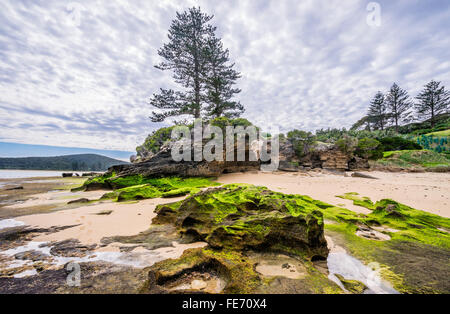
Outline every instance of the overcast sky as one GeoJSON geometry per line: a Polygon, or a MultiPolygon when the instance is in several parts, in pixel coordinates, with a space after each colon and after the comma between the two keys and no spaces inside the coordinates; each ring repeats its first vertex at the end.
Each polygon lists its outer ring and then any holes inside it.
{"type": "Polygon", "coordinates": [[[122,150],[133,150],[152,130],[161,126],[150,122],[148,118],[152,110],[147,104],[149,97],[161,87],[173,87],[170,73],[152,67],[160,61],[156,50],[166,41],[168,28],[176,12],[198,4],[205,12],[215,15],[214,22],[242,77],[238,83],[243,92],[238,97],[246,108],[245,117],[261,126],[276,125],[284,131],[295,128],[313,131],[324,127],[348,127],[365,114],[370,98],[379,90],[386,91],[394,81],[414,95],[431,79],[439,80],[450,89],[450,1],[416,0],[378,1],[381,9],[381,20],[371,19],[367,23],[369,1],[357,0],[300,0],[278,0],[132,1],[100,1],[2,0],[0,14],[0,142],[9,142],[122,150]]]}

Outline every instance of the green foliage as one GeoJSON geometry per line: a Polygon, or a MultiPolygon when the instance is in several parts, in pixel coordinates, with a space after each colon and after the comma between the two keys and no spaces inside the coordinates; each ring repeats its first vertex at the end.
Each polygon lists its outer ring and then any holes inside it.
{"type": "Polygon", "coordinates": [[[390,116],[387,110],[386,102],[384,94],[379,91],[370,102],[370,106],[368,112],[368,120],[372,125],[374,129],[382,130],[386,127],[388,120],[390,116]]]}
{"type": "Polygon", "coordinates": [[[219,127],[224,130],[228,126],[234,126],[232,127],[242,126],[245,128],[253,125],[251,122],[244,118],[239,118],[231,119],[227,117],[218,117],[209,121],[211,125],[219,127]]]}
{"type": "Polygon", "coordinates": [[[421,122],[417,122],[404,125],[399,127],[399,134],[407,134],[420,135],[435,132],[444,131],[450,129],[450,113],[443,113],[435,116],[434,121],[435,119],[435,125],[433,128],[430,119],[421,122]]]}
{"type": "Polygon", "coordinates": [[[439,153],[427,150],[405,150],[403,151],[395,151],[385,152],[383,158],[377,161],[378,164],[386,166],[398,167],[407,168],[415,168],[420,167],[428,169],[431,168],[438,170],[440,169],[444,170],[446,169],[450,169],[450,161],[449,157],[444,154],[439,153]]]}
{"type": "Polygon", "coordinates": [[[386,137],[391,137],[396,135],[395,131],[391,129],[370,131],[366,130],[347,130],[344,128],[342,129],[321,129],[316,131],[316,137],[318,141],[330,143],[334,143],[345,136],[350,136],[359,139],[367,138],[371,138],[379,140],[386,137]]]}
{"type": "Polygon", "coordinates": [[[240,73],[233,69],[235,64],[229,61],[229,51],[224,49],[220,38],[215,35],[216,29],[211,23],[213,16],[203,13],[199,7],[192,7],[183,12],[177,12],[176,17],[171,23],[168,33],[168,41],[157,51],[163,61],[155,67],[164,71],[171,71],[174,81],[180,86],[182,90],[162,89],[151,97],[150,104],[160,110],[152,112],[151,121],[156,122],[161,122],[170,117],[188,116],[197,119],[203,114],[209,117],[217,117],[221,116],[238,117],[244,110],[243,106],[237,101],[233,100],[234,95],[239,93],[241,89],[235,88],[236,80],[240,77],[240,73]]]}
{"type": "Polygon", "coordinates": [[[383,157],[383,148],[380,144],[380,142],[375,139],[368,138],[364,138],[360,140],[359,140],[355,150],[355,154],[364,158],[369,159],[378,159],[383,157]]]}
{"type": "Polygon", "coordinates": [[[141,155],[146,151],[154,153],[157,153],[160,149],[167,141],[171,139],[171,135],[172,131],[175,126],[173,126],[169,127],[161,128],[153,132],[149,135],[147,137],[142,145],[137,147],[136,150],[139,156],[143,156],[141,155]]]}
{"type": "Polygon", "coordinates": [[[354,137],[346,135],[345,135],[335,143],[338,148],[343,152],[350,155],[354,152],[356,148],[358,143],[358,139],[354,137]]]}
{"type": "Polygon", "coordinates": [[[296,129],[287,133],[287,137],[292,143],[297,156],[302,157],[308,153],[312,144],[313,144],[316,139],[314,135],[312,133],[299,130],[296,129]]]}
{"type": "Polygon", "coordinates": [[[435,127],[436,121],[435,116],[443,113],[447,113],[450,106],[450,92],[445,90],[445,87],[440,85],[442,83],[433,80],[425,85],[423,91],[415,98],[419,101],[415,105],[418,116],[421,118],[425,116],[429,117],[431,125],[431,127],[435,127]]]}
{"type": "Polygon", "coordinates": [[[418,144],[413,141],[406,139],[396,136],[398,137],[387,137],[379,139],[383,147],[383,151],[390,151],[409,150],[419,150],[423,148],[418,144]]]}

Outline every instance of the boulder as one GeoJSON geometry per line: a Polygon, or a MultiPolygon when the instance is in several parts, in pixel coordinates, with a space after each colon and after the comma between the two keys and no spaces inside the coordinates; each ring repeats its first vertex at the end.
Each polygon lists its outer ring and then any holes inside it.
{"type": "Polygon", "coordinates": [[[352,177],[362,178],[371,179],[378,179],[378,178],[371,176],[370,175],[358,172],[354,172],[351,176],[352,177]]]}
{"type": "Polygon", "coordinates": [[[354,294],[360,294],[364,292],[367,288],[364,283],[360,282],[361,281],[347,279],[342,276],[338,274],[335,274],[335,275],[341,282],[345,288],[345,289],[354,294]]]}
{"type": "Polygon", "coordinates": [[[282,251],[291,254],[296,251],[303,256],[326,259],[328,252],[327,244],[324,237],[322,214],[314,203],[298,196],[301,200],[297,201],[289,196],[271,191],[263,187],[240,185],[231,185],[222,187],[206,190],[177,203],[160,205],[156,209],[157,215],[152,222],[156,224],[173,223],[181,233],[200,241],[205,241],[212,247],[216,249],[231,249],[235,250],[258,249],[282,251]],[[310,202],[309,207],[306,202],[310,202]]]}
{"type": "Polygon", "coordinates": [[[292,162],[285,161],[281,161],[280,160],[278,169],[279,171],[294,172],[298,172],[299,170],[299,169],[298,165],[297,165],[292,162]]]}
{"type": "Polygon", "coordinates": [[[349,170],[365,169],[369,169],[370,167],[368,160],[357,156],[355,156],[348,162],[348,166],[349,170]]]}
{"type": "Polygon", "coordinates": [[[89,201],[89,199],[85,198],[81,198],[79,199],[73,200],[68,202],[67,204],[83,203],[88,203],[89,201]]]}

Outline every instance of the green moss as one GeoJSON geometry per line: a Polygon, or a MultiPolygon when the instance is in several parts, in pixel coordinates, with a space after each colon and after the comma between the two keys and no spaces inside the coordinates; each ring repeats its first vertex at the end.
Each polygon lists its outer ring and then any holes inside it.
{"type": "Polygon", "coordinates": [[[210,178],[185,178],[175,177],[153,178],[149,178],[139,175],[123,177],[116,177],[114,173],[109,173],[102,176],[92,178],[86,181],[81,189],[96,189],[100,188],[111,189],[115,190],[104,195],[101,199],[110,199],[122,201],[124,200],[153,198],[160,197],[171,197],[182,196],[188,194],[194,194],[199,192],[201,188],[220,185],[219,183],[215,182],[210,178]]]}
{"type": "Polygon", "coordinates": [[[339,222],[332,224],[326,224],[325,229],[328,234],[333,236],[333,240],[340,239],[339,245],[343,246],[354,256],[362,260],[367,264],[374,262],[378,263],[381,276],[392,284],[397,291],[404,293],[425,293],[448,292],[450,288],[445,279],[439,279],[447,276],[445,274],[448,270],[448,259],[450,255],[450,234],[443,230],[449,230],[450,219],[418,210],[388,199],[380,200],[374,204],[367,198],[360,198],[357,193],[347,193],[345,199],[354,199],[354,204],[373,210],[369,215],[343,213],[341,209],[333,207],[324,210],[324,217],[339,222]],[[371,226],[382,226],[390,228],[393,232],[385,231],[392,239],[388,241],[375,241],[357,236],[356,232],[360,224],[371,226]],[[430,282],[430,277],[436,278],[430,282]],[[332,212],[325,215],[325,211],[332,212]]]}
{"type": "Polygon", "coordinates": [[[342,283],[346,290],[347,290],[352,293],[356,294],[360,294],[364,292],[367,288],[364,284],[356,280],[352,280],[346,279],[342,276],[338,274],[335,274],[335,275],[342,283]]]}
{"type": "Polygon", "coordinates": [[[188,188],[182,188],[176,189],[166,192],[162,193],[162,197],[164,198],[168,198],[175,197],[184,196],[188,194],[195,194],[201,191],[200,190],[199,188],[192,188],[186,187],[188,188]]]}
{"type": "Polygon", "coordinates": [[[197,271],[211,272],[215,273],[227,282],[223,293],[242,294],[252,293],[262,283],[252,264],[240,252],[233,250],[216,250],[209,248],[203,249],[193,249],[185,251],[181,257],[177,259],[171,259],[160,262],[150,267],[149,281],[143,285],[141,291],[146,292],[157,286],[163,287],[165,283],[178,279],[184,274],[197,271]]]}
{"type": "Polygon", "coordinates": [[[399,231],[389,233],[392,239],[406,241],[415,241],[448,249],[450,249],[450,237],[449,233],[442,230],[450,230],[450,219],[446,218],[423,211],[415,209],[405,205],[389,199],[384,199],[379,201],[374,204],[369,198],[365,197],[362,198],[355,193],[348,193],[340,197],[347,199],[353,200],[355,205],[361,206],[373,211],[370,214],[361,219],[361,216],[358,220],[368,225],[383,225],[399,231]]]}
{"type": "Polygon", "coordinates": [[[335,196],[344,199],[352,200],[354,205],[365,207],[372,210],[375,209],[373,202],[367,197],[362,197],[357,194],[359,193],[353,192],[349,192],[351,193],[346,193],[343,195],[339,195],[335,196]]]}
{"type": "MultiPolygon", "coordinates": [[[[288,195],[271,191],[264,187],[244,184],[232,184],[198,193],[184,200],[177,206],[163,205],[156,207],[157,216],[152,222],[157,223],[174,223],[182,233],[195,234],[199,239],[207,242],[211,247],[218,248],[239,250],[245,248],[274,247],[279,245],[277,239],[283,239],[291,244],[291,248],[311,257],[317,255],[325,257],[327,252],[325,239],[323,237],[323,216],[315,201],[308,197],[296,195],[288,195]]],[[[276,251],[283,251],[283,247],[277,247],[276,251]]]]}
{"type": "Polygon", "coordinates": [[[108,194],[109,198],[113,198],[114,200],[121,201],[138,200],[142,199],[157,198],[162,196],[162,193],[158,189],[153,186],[148,184],[133,186],[117,190],[108,194]]]}

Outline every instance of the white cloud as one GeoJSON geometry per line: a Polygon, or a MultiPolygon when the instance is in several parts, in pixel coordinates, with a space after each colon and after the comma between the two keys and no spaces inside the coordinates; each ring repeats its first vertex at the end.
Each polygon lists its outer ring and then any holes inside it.
{"type": "Polygon", "coordinates": [[[365,113],[369,100],[377,90],[387,90],[394,81],[414,95],[431,79],[442,80],[450,89],[450,38],[446,35],[450,22],[450,9],[447,1],[430,1],[425,5],[419,1],[380,1],[383,21],[378,29],[366,25],[366,1],[261,1],[257,0],[241,1],[73,1],[81,10],[74,12],[65,1],[4,1],[0,20],[0,140],[25,143],[133,150],[151,130],[160,126],[151,123],[148,117],[152,110],[147,104],[148,98],[161,87],[174,87],[169,73],[163,73],[152,66],[158,62],[157,50],[166,39],[167,30],[176,11],[198,4],[205,11],[214,15],[218,31],[242,75],[240,100],[247,108],[246,117],[262,126],[274,124],[286,131],[292,128],[313,130],[324,127],[348,127],[365,113]]]}

